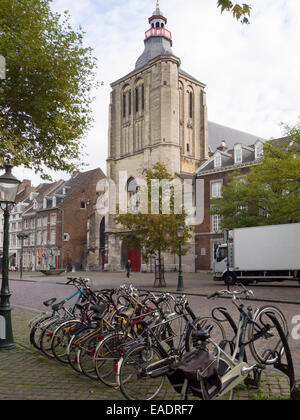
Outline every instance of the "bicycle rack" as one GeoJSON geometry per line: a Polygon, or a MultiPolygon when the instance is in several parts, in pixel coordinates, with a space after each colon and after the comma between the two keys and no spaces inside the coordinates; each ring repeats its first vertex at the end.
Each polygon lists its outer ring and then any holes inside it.
{"type": "Polygon", "coordinates": [[[281,356],[282,355],[278,354],[279,357],[277,362],[274,364],[274,368],[280,371],[284,374],[288,376],[290,383],[290,391],[292,400],[300,400],[300,388],[296,385],[295,376],[294,366],[291,353],[290,348],[287,341],[287,338],[279,322],[274,314],[270,313],[265,313],[272,321],[276,327],[283,344],[285,354],[287,363],[282,363],[281,356]]]}

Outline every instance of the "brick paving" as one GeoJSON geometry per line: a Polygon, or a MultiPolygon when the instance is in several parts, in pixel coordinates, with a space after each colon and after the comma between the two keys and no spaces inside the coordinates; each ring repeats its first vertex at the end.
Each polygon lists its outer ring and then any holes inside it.
{"type": "MultiPolygon", "coordinates": [[[[36,315],[36,311],[15,307],[12,313],[14,336],[17,345],[15,350],[0,350],[0,400],[97,400],[108,401],[125,400],[118,390],[107,387],[99,382],[90,379],[76,372],[67,365],[60,364],[58,361],[49,359],[30,346],[28,321],[36,315]]],[[[276,370],[266,370],[263,375],[259,389],[249,388],[243,385],[238,388],[235,398],[240,400],[271,399],[290,399],[289,384],[287,378],[276,370]]],[[[169,391],[160,399],[177,399],[176,394],[169,391]]]]}

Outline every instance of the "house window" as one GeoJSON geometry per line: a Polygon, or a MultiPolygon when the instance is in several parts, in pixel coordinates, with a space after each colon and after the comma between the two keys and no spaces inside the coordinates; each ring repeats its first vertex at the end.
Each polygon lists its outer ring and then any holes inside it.
{"type": "Polygon", "coordinates": [[[47,235],[47,231],[43,231],[42,239],[42,243],[43,245],[47,245],[47,238],[48,240],[47,235]]]}
{"type": "Polygon", "coordinates": [[[212,218],[212,232],[215,233],[219,233],[221,230],[221,219],[220,215],[213,215],[212,218]]]}
{"type": "Polygon", "coordinates": [[[36,234],[32,233],[30,235],[30,246],[34,246],[35,244],[35,235],[36,234]]]}
{"type": "Polygon", "coordinates": [[[52,229],[50,233],[50,242],[53,246],[56,242],[56,230],[54,229],[52,229]]]}
{"type": "Polygon", "coordinates": [[[144,85],[142,85],[142,111],[144,111],[145,98],[144,97],[144,85]]]}
{"type": "Polygon", "coordinates": [[[216,153],[214,157],[214,167],[216,168],[221,167],[222,163],[221,155],[220,153],[216,153]]]}
{"type": "Polygon", "coordinates": [[[42,225],[42,220],[43,219],[39,218],[37,220],[37,227],[39,227],[39,229],[42,225]]]}
{"type": "Polygon", "coordinates": [[[53,225],[51,226],[56,225],[56,214],[51,214],[50,219],[50,224],[53,225]]]}
{"type": "Polygon", "coordinates": [[[222,194],[222,182],[213,182],[211,186],[211,197],[214,198],[221,198],[222,194]]]}
{"type": "Polygon", "coordinates": [[[44,217],[43,218],[43,223],[42,221],[43,227],[47,227],[48,221],[48,217],[46,216],[44,217]]]}
{"type": "Polygon", "coordinates": [[[81,210],[82,209],[86,209],[86,202],[84,201],[82,201],[80,205],[81,210]]]}
{"type": "Polygon", "coordinates": [[[37,233],[37,245],[41,245],[42,237],[42,235],[40,231],[38,232],[37,233]]]}
{"type": "Polygon", "coordinates": [[[28,229],[29,227],[29,221],[30,220],[26,219],[24,221],[24,229],[28,229]]]}
{"type": "Polygon", "coordinates": [[[234,148],[234,162],[237,163],[242,163],[242,147],[239,145],[234,148]]]}
{"type": "Polygon", "coordinates": [[[259,142],[259,144],[258,142],[255,146],[255,159],[257,159],[261,156],[263,155],[263,144],[259,142]]]}

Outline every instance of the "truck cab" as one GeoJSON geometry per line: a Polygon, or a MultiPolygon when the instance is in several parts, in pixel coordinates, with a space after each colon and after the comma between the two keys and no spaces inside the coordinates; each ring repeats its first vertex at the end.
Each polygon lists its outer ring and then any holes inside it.
{"type": "Polygon", "coordinates": [[[227,243],[218,246],[215,252],[214,260],[213,265],[214,276],[214,280],[219,281],[217,280],[222,280],[224,272],[226,272],[228,268],[227,266],[228,260],[228,250],[227,243]]]}

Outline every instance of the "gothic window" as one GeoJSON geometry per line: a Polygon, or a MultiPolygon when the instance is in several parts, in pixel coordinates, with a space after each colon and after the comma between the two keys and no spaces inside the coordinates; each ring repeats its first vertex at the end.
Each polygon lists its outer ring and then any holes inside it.
{"type": "Polygon", "coordinates": [[[193,116],[193,93],[191,92],[189,92],[189,117],[192,118],[193,116]]]}
{"type": "Polygon", "coordinates": [[[126,96],[127,95],[123,94],[123,118],[127,117],[126,116],[126,96]]]}
{"type": "Polygon", "coordinates": [[[144,98],[145,100],[144,95],[144,85],[142,85],[142,109],[144,112],[144,102],[145,104],[144,98]]]}
{"type": "Polygon", "coordinates": [[[128,94],[128,112],[130,116],[131,114],[131,91],[129,91],[128,94]]]}
{"type": "Polygon", "coordinates": [[[137,87],[135,90],[135,103],[136,113],[140,112],[139,111],[139,90],[137,87]]]}

